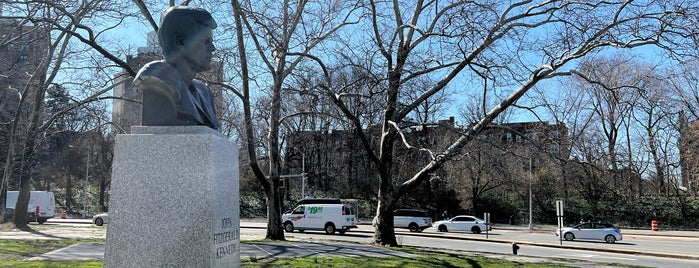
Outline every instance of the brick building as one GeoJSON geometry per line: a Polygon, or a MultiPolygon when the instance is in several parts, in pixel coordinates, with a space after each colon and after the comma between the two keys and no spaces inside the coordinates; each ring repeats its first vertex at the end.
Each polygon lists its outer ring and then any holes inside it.
{"type": "MultiPolygon", "coordinates": [[[[300,174],[302,155],[305,162],[305,168],[310,184],[315,184],[322,188],[327,188],[331,185],[357,185],[359,191],[368,192],[375,183],[374,169],[355,133],[347,130],[336,130],[332,131],[301,131],[288,134],[287,140],[285,169],[288,174],[300,174]]],[[[488,126],[473,143],[489,142],[493,146],[523,157],[531,157],[534,165],[540,165],[541,161],[549,161],[553,157],[567,158],[570,146],[567,135],[567,127],[563,123],[553,124],[546,122],[520,122],[488,126]]],[[[403,135],[412,146],[429,149],[438,152],[454,142],[464,130],[463,126],[458,126],[452,117],[432,124],[418,124],[405,128],[403,135]]],[[[426,164],[429,158],[420,151],[400,145],[395,146],[397,160],[403,163],[401,168],[417,168],[426,164]]],[[[377,145],[379,136],[376,130],[376,135],[372,135],[372,143],[377,145]]]]}
{"type": "MultiPolygon", "coordinates": [[[[46,65],[40,63],[47,58],[48,49],[50,45],[49,34],[45,27],[37,24],[33,24],[12,19],[0,19],[0,156],[0,166],[4,167],[11,136],[12,121],[19,115],[18,129],[15,133],[15,144],[21,144],[26,137],[23,128],[27,126],[26,120],[30,119],[30,112],[34,110],[37,93],[43,85],[46,75],[46,65]],[[17,114],[20,101],[20,97],[23,101],[22,108],[19,114],[17,114]]],[[[21,148],[15,150],[15,154],[20,154],[21,148]]],[[[0,16],[2,16],[2,3],[0,3],[0,16]]]]}

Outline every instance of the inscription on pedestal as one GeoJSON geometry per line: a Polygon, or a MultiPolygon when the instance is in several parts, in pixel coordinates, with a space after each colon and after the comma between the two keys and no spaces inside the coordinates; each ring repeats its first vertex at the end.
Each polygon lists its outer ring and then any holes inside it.
{"type": "Polygon", "coordinates": [[[230,218],[222,218],[220,221],[220,232],[214,233],[213,237],[214,253],[217,258],[222,258],[228,255],[236,255],[239,250],[239,246],[240,234],[239,228],[234,224],[234,220],[230,218]]]}

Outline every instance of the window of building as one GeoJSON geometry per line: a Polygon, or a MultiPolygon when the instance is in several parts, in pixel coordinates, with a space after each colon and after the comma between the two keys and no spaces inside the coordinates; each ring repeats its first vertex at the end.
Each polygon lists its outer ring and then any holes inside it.
{"type": "Polygon", "coordinates": [[[29,56],[27,55],[20,55],[20,61],[27,61],[29,60],[29,56]]]}
{"type": "Polygon", "coordinates": [[[553,131],[549,132],[549,138],[551,139],[558,140],[560,137],[560,132],[556,131],[553,131]]]}
{"type": "Polygon", "coordinates": [[[550,147],[550,152],[553,153],[559,153],[559,148],[558,144],[551,144],[550,147]]]}
{"type": "Polygon", "coordinates": [[[507,141],[510,142],[513,140],[513,136],[512,138],[513,134],[511,133],[507,133],[506,136],[507,141]]]}

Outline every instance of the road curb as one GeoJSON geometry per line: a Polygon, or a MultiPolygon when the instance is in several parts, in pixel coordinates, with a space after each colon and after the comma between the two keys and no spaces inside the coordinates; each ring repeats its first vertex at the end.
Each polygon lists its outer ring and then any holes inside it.
{"type": "MultiPolygon", "coordinates": [[[[601,251],[615,253],[659,257],[693,260],[699,260],[699,255],[693,254],[682,254],[665,252],[629,250],[624,249],[602,248],[595,248],[583,246],[565,245],[554,244],[513,240],[493,239],[489,239],[474,237],[460,237],[449,235],[445,233],[436,234],[428,233],[396,232],[396,235],[405,235],[426,237],[435,238],[442,238],[456,240],[466,240],[484,242],[489,242],[509,244],[516,243],[519,245],[527,245],[543,247],[571,249],[591,251],[601,251]]],[[[369,233],[373,233],[373,231],[353,230],[353,232],[369,233]]],[[[543,231],[541,232],[545,233],[548,231],[543,231]]]]}

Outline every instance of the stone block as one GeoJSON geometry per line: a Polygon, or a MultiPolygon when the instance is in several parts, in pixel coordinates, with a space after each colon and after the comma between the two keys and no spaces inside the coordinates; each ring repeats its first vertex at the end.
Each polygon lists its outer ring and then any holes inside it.
{"type": "Polygon", "coordinates": [[[205,126],[185,126],[163,127],[132,127],[132,134],[117,135],[114,154],[107,237],[105,248],[105,267],[240,267],[238,149],[223,135],[205,126]]]}

